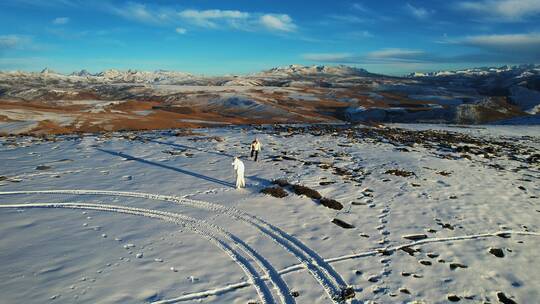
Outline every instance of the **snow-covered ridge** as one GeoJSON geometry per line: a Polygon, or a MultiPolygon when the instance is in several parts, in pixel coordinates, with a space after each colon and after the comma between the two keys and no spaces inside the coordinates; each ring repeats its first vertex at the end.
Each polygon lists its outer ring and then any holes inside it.
{"type": "Polygon", "coordinates": [[[512,73],[516,75],[523,76],[540,75],[540,65],[530,64],[525,65],[511,66],[507,65],[500,67],[487,67],[473,68],[461,70],[449,71],[440,71],[424,73],[420,72],[416,72],[408,74],[407,77],[411,78],[418,77],[440,77],[460,75],[463,76],[484,76],[495,75],[503,73],[512,73]]]}

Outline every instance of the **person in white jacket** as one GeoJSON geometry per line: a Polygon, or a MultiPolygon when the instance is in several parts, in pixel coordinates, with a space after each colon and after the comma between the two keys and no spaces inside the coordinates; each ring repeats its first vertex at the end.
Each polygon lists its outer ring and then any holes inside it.
{"type": "Polygon", "coordinates": [[[235,171],[236,175],[236,189],[245,188],[245,184],[244,173],[245,167],[243,162],[237,157],[235,157],[233,162],[232,165],[235,171]]]}
{"type": "Polygon", "coordinates": [[[252,159],[254,156],[254,161],[256,162],[258,158],[258,155],[261,150],[262,145],[261,145],[260,141],[256,138],[251,144],[250,151],[251,149],[251,155],[252,159]]]}

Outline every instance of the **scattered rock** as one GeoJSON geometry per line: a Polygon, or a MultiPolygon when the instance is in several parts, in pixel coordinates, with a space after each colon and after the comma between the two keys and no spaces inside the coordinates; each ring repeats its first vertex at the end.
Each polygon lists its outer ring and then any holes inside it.
{"type": "Polygon", "coordinates": [[[340,297],[341,297],[342,300],[346,300],[351,299],[355,297],[355,292],[353,288],[351,287],[344,287],[346,288],[342,288],[340,297]]]}
{"type": "Polygon", "coordinates": [[[290,294],[292,297],[299,297],[300,295],[301,294],[297,291],[291,291],[290,294]]]}
{"type": "Polygon", "coordinates": [[[439,225],[444,229],[454,230],[455,228],[454,226],[448,223],[437,222],[438,226],[439,225]]]}
{"type": "Polygon", "coordinates": [[[468,266],[460,263],[450,263],[449,266],[451,270],[454,270],[458,268],[464,268],[462,269],[468,268],[468,266]]]}
{"type": "Polygon", "coordinates": [[[504,251],[500,248],[489,248],[489,253],[490,253],[495,256],[499,258],[503,258],[505,256],[504,251]]]}
{"type": "Polygon", "coordinates": [[[136,256],[138,258],[142,258],[143,257],[143,253],[137,253],[136,256]]]}
{"type": "Polygon", "coordinates": [[[515,301],[507,297],[503,292],[499,291],[498,293],[497,291],[497,297],[499,301],[500,302],[504,304],[518,304],[515,301]]]}
{"type": "Polygon", "coordinates": [[[399,249],[407,253],[411,256],[414,256],[416,252],[415,250],[410,247],[403,247],[399,249]]]}
{"type": "Polygon", "coordinates": [[[323,181],[318,183],[320,184],[318,185],[324,186],[334,184],[337,182],[333,181],[323,181]]]}
{"type": "Polygon", "coordinates": [[[331,222],[345,229],[350,229],[355,228],[355,226],[344,221],[336,218],[334,218],[331,222]]]}
{"type": "Polygon", "coordinates": [[[411,292],[406,288],[401,288],[398,290],[402,293],[407,294],[411,294],[411,292]]]}
{"type": "Polygon", "coordinates": [[[420,260],[419,263],[426,266],[431,266],[432,264],[432,262],[428,260],[420,260]]]}
{"type": "Polygon", "coordinates": [[[462,299],[460,297],[454,294],[449,294],[448,296],[447,294],[447,299],[451,302],[458,302],[462,299]]]}
{"type": "Polygon", "coordinates": [[[401,237],[403,238],[414,241],[420,240],[428,238],[428,236],[424,234],[413,234],[409,235],[405,235],[401,237]]]}

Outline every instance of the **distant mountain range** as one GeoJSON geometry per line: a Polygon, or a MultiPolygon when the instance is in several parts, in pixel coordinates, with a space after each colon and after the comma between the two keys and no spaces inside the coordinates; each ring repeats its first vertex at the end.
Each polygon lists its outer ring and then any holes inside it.
{"type": "Polygon", "coordinates": [[[275,68],[249,75],[203,76],[171,71],[108,70],[94,74],[84,70],[65,75],[46,69],[40,72],[0,72],[0,132],[40,132],[51,133],[101,131],[124,129],[148,129],[238,123],[275,123],[344,121],[357,122],[404,122],[491,123],[499,121],[526,123],[539,123],[540,103],[540,65],[507,66],[496,68],[479,68],[456,71],[444,71],[424,74],[416,73],[401,78],[374,74],[359,68],[344,66],[312,66],[290,65],[275,68]]]}

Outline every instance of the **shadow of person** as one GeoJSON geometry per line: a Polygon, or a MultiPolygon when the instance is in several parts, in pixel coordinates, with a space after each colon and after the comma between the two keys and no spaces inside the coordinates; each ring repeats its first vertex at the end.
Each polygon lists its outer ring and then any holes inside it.
{"type": "Polygon", "coordinates": [[[170,166],[136,157],[120,152],[113,151],[107,150],[100,148],[95,148],[102,152],[107,153],[114,156],[122,157],[127,159],[158,167],[166,169],[175,171],[186,175],[201,179],[228,187],[236,188],[234,187],[236,186],[232,183],[220,180],[219,179],[203,175],[199,173],[194,172],[170,166]]]}
{"type": "Polygon", "coordinates": [[[152,139],[146,139],[146,141],[164,145],[168,145],[174,147],[184,149],[194,150],[205,153],[212,154],[220,156],[230,157],[232,158],[235,156],[230,154],[221,152],[210,151],[206,151],[198,148],[174,143],[164,142],[152,139]]]}

